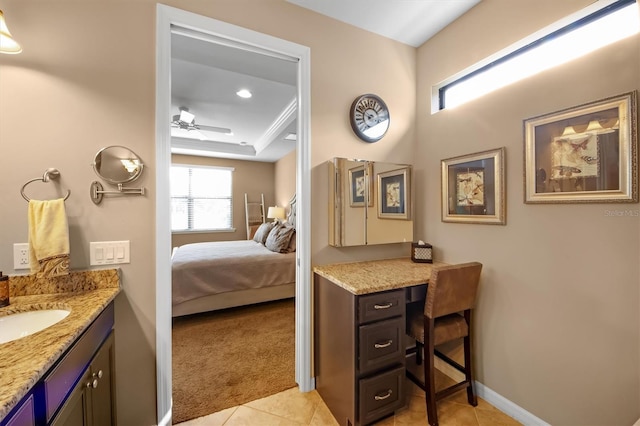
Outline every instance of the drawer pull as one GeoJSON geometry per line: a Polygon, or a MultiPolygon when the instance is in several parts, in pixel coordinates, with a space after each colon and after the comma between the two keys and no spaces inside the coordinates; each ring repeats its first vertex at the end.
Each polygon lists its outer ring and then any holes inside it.
{"type": "Polygon", "coordinates": [[[378,401],[384,400],[388,398],[392,395],[392,391],[390,388],[385,395],[375,395],[374,398],[377,402],[378,401]]]}
{"type": "Polygon", "coordinates": [[[391,339],[384,343],[375,343],[374,346],[377,349],[385,348],[389,347],[392,343],[393,342],[391,339]]]}
{"type": "Polygon", "coordinates": [[[389,303],[382,305],[376,304],[374,305],[374,309],[378,310],[391,308],[393,305],[393,303],[389,302],[391,303],[389,303]]]}

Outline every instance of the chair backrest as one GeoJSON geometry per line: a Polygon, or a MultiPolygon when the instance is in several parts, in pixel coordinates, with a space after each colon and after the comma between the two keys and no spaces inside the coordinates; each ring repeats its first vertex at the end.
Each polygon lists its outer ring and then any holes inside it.
{"type": "Polygon", "coordinates": [[[453,313],[471,309],[475,303],[478,285],[482,267],[482,264],[478,262],[470,262],[468,263],[438,267],[434,267],[428,284],[426,301],[424,311],[424,315],[430,318],[436,318],[453,313]]]}

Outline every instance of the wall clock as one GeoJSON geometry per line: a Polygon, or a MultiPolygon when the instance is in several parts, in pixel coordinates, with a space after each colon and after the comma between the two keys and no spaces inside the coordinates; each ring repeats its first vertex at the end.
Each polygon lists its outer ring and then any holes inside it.
{"type": "Polygon", "coordinates": [[[358,137],[366,142],[372,143],[381,139],[386,133],[389,127],[390,121],[390,117],[388,108],[383,100],[375,94],[365,94],[356,98],[351,105],[349,117],[352,129],[358,137]]]}

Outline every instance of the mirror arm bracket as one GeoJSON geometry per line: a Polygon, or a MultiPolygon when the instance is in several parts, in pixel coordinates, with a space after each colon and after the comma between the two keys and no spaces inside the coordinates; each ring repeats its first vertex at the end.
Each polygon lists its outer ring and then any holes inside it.
{"type": "Polygon", "coordinates": [[[145,195],[145,187],[137,188],[128,188],[124,187],[121,183],[117,185],[118,191],[105,191],[103,185],[97,181],[93,181],[90,187],[90,196],[94,204],[99,205],[102,201],[104,195],[145,195]]]}

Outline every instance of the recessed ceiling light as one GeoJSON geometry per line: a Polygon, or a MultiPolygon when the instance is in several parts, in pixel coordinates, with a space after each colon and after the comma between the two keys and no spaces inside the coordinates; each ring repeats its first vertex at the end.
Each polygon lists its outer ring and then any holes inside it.
{"type": "Polygon", "coordinates": [[[286,134],[288,135],[284,137],[285,140],[296,141],[297,139],[297,134],[293,133],[289,133],[290,134],[286,134]]]}
{"type": "Polygon", "coordinates": [[[246,89],[242,89],[235,93],[240,97],[245,98],[250,98],[252,97],[252,93],[248,90],[246,89]]]}

